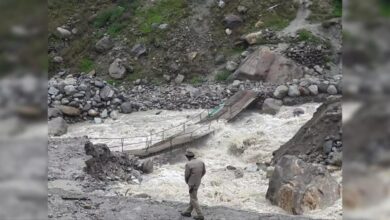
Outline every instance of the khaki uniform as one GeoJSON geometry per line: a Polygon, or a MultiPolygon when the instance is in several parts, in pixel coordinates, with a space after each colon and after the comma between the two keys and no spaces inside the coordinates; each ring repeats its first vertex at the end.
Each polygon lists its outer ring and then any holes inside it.
{"type": "Polygon", "coordinates": [[[199,216],[203,216],[202,212],[199,205],[197,196],[197,192],[201,182],[202,177],[204,176],[206,172],[205,165],[201,160],[196,159],[192,159],[186,164],[185,169],[185,180],[189,187],[190,201],[190,202],[189,206],[185,213],[191,213],[195,208],[195,210],[198,215],[199,216]]]}

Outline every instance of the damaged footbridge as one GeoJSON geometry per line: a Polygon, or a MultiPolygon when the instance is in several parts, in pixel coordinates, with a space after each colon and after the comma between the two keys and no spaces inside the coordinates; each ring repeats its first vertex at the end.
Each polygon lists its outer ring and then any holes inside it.
{"type": "Polygon", "coordinates": [[[186,144],[205,137],[212,133],[214,129],[211,122],[222,120],[229,122],[245,109],[257,99],[257,92],[250,90],[244,90],[238,92],[216,108],[210,110],[206,110],[198,114],[191,117],[186,121],[170,128],[165,129],[161,131],[153,133],[147,136],[110,138],[98,137],[90,137],[91,140],[116,140],[119,144],[109,147],[115,151],[120,151],[143,158],[155,155],[167,151],[178,148],[186,144]]]}

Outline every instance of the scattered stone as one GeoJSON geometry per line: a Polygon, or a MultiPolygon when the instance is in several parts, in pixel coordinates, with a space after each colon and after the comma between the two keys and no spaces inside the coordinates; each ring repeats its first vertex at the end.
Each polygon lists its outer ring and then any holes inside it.
{"type": "Polygon", "coordinates": [[[111,111],[110,116],[111,119],[116,120],[118,119],[119,115],[118,111],[114,110],[115,111],[111,111]]]}
{"type": "Polygon", "coordinates": [[[295,85],[291,85],[288,90],[288,96],[292,97],[296,97],[300,96],[300,92],[298,88],[299,87],[295,85]]]}
{"type": "Polygon", "coordinates": [[[234,80],[232,84],[232,86],[237,87],[241,85],[241,81],[239,80],[234,80]]]}
{"type": "Polygon", "coordinates": [[[280,100],[275,99],[271,98],[266,98],[268,99],[265,99],[263,104],[262,107],[262,112],[266,114],[269,114],[274,115],[278,113],[280,109],[283,104],[284,103],[280,100]]]}
{"type": "Polygon", "coordinates": [[[232,61],[228,61],[226,64],[226,68],[225,66],[226,70],[227,70],[231,72],[235,71],[237,69],[238,65],[236,62],[232,61]]]}
{"type": "Polygon", "coordinates": [[[123,102],[125,103],[122,103],[120,107],[123,114],[128,114],[132,113],[133,109],[132,103],[128,102],[123,102]]]}
{"type": "Polygon", "coordinates": [[[57,106],[55,107],[58,108],[64,115],[71,116],[79,116],[81,112],[80,111],[80,110],[74,107],[62,105],[57,106]]]}
{"type": "Polygon", "coordinates": [[[248,172],[257,172],[258,171],[258,167],[257,164],[252,164],[248,166],[244,169],[248,172]]]}
{"type": "Polygon", "coordinates": [[[232,30],[228,28],[226,28],[225,31],[226,35],[230,36],[232,34],[232,30]]]}
{"type": "Polygon", "coordinates": [[[336,151],[334,151],[330,153],[328,158],[327,158],[325,162],[328,164],[340,167],[342,166],[342,158],[343,160],[342,152],[336,151]]]}
{"type": "Polygon", "coordinates": [[[217,55],[215,59],[215,63],[216,65],[220,65],[224,63],[225,63],[225,56],[222,54],[218,54],[220,55],[217,55]]]}
{"type": "Polygon", "coordinates": [[[63,62],[63,58],[60,56],[55,56],[53,59],[54,62],[57,63],[62,63],[63,62]]]}
{"type": "Polygon", "coordinates": [[[238,27],[242,25],[243,21],[241,17],[237,15],[231,14],[230,14],[226,16],[225,17],[223,21],[224,24],[226,28],[233,29],[238,27]]]}
{"type": "Polygon", "coordinates": [[[294,156],[287,155],[281,158],[275,166],[275,170],[270,180],[268,189],[266,194],[266,198],[271,201],[272,204],[277,205],[290,213],[300,215],[311,210],[322,209],[332,205],[336,200],[340,198],[340,186],[336,181],[323,166],[317,166],[307,163],[300,159],[294,156]]]}
{"type": "Polygon", "coordinates": [[[105,109],[100,113],[100,117],[103,119],[107,118],[108,117],[108,113],[107,109],[105,109]]]}
{"type": "Polygon", "coordinates": [[[301,108],[295,108],[293,111],[293,116],[296,117],[297,117],[305,113],[303,109],[301,108]]]}
{"type": "Polygon", "coordinates": [[[61,27],[57,27],[57,31],[60,35],[60,36],[64,38],[68,38],[72,35],[70,31],[66,29],[61,27]]]}
{"type": "Polygon", "coordinates": [[[245,14],[246,13],[248,9],[244,6],[241,5],[237,7],[237,11],[242,14],[245,14]]]}
{"type": "Polygon", "coordinates": [[[118,58],[116,59],[115,59],[113,63],[110,65],[109,69],[109,73],[110,77],[114,78],[115,79],[121,79],[125,76],[126,72],[126,68],[122,65],[122,60],[118,58]]]}
{"type": "Polygon", "coordinates": [[[96,124],[100,124],[103,123],[102,119],[98,117],[95,117],[94,120],[95,125],[96,124]]]}
{"type": "Polygon", "coordinates": [[[225,4],[226,3],[222,0],[219,0],[218,5],[219,8],[224,8],[225,4]]]}
{"type": "Polygon", "coordinates": [[[97,51],[102,53],[107,51],[113,48],[114,44],[113,42],[109,36],[104,36],[104,37],[97,41],[96,45],[95,43],[95,48],[97,51]]]}
{"type": "Polygon", "coordinates": [[[78,91],[76,89],[75,86],[71,85],[66,85],[64,88],[65,94],[68,95],[72,95],[78,91]]]}
{"type": "Polygon", "coordinates": [[[327,93],[331,95],[337,95],[338,92],[337,89],[334,85],[329,85],[327,89],[327,93]]]}
{"type": "Polygon", "coordinates": [[[99,112],[93,109],[89,109],[91,110],[88,110],[88,115],[92,117],[98,116],[99,114],[99,112]]]}
{"type": "Polygon", "coordinates": [[[164,24],[160,24],[158,28],[162,30],[164,30],[168,29],[169,25],[165,23],[164,24]]]}
{"type": "Polygon", "coordinates": [[[58,118],[54,118],[48,122],[48,125],[49,135],[54,136],[60,136],[64,134],[66,134],[68,126],[64,119],[60,117],[56,117],[58,118]]]}
{"type": "Polygon", "coordinates": [[[237,168],[233,166],[229,165],[225,168],[227,168],[227,170],[236,170],[237,168]]]}
{"type": "Polygon", "coordinates": [[[100,92],[100,96],[103,100],[107,101],[112,99],[115,93],[116,92],[112,89],[111,88],[110,86],[105,86],[100,92]]]}
{"type": "Polygon", "coordinates": [[[310,92],[310,94],[315,96],[318,95],[319,91],[318,90],[318,86],[316,85],[310,85],[308,88],[310,92]]]}
{"type": "Polygon", "coordinates": [[[315,65],[314,68],[314,69],[317,73],[322,74],[323,70],[324,69],[319,66],[319,65],[315,65]]]}
{"type": "Polygon", "coordinates": [[[234,175],[236,179],[243,178],[244,174],[244,173],[242,169],[238,169],[234,170],[234,175]]]}
{"type": "Polygon", "coordinates": [[[59,109],[55,108],[48,108],[48,118],[50,119],[62,116],[62,113],[59,109]]]}
{"type": "Polygon", "coordinates": [[[181,84],[184,80],[185,76],[184,78],[184,75],[180,74],[179,73],[175,79],[175,83],[177,84],[181,84]]]}
{"type": "Polygon", "coordinates": [[[131,53],[137,58],[141,56],[141,55],[145,55],[147,51],[145,45],[141,44],[136,44],[136,46],[135,44],[131,50],[131,53]]]}
{"type": "Polygon", "coordinates": [[[49,87],[48,94],[51,95],[52,95],[56,96],[59,92],[59,90],[54,87],[50,86],[52,87],[49,87]]]}
{"type": "Polygon", "coordinates": [[[328,140],[324,142],[323,146],[323,150],[325,154],[327,154],[331,153],[333,145],[333,140],[328,140]]]}
{"type": "Polygon", "coordinates": [[[281,99],[288,95],[289,88],[285,85],[281,85],[279,86],[275,89],[275,90],[273,94],[275,98],[281,99]]]}

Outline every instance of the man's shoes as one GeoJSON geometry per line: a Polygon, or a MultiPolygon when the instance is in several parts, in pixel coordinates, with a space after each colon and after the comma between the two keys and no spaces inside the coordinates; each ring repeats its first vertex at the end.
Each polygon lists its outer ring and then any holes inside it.
{"type": "Polygon", "coordinates": [[[204,220],[204,216],[194,216],[194,219],[197,220],[204,220]]]}
{"type": "Polygon", "coordinates": [[[185,212],[181,212],[181,215],[185,217],[191,217],[191,213],[185,212]]]}

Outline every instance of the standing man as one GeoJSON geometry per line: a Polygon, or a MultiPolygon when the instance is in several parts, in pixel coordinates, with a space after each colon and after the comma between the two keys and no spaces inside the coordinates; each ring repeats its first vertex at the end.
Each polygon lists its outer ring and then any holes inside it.
{"type": "Polygon", "coordinates": [[[185,165],[185,180],[188,186],[189,186],[190,202],[189,206],[187,210],[181,213],[181,215],[187,217],[191,217],[192,212],[194,208],[195,210],[198,215],[193,218],[196,220],[204,220],[204,217],[201,210],[198,202],[197,193],[199,187],[201,182],[202,177],[204,176],[206,172],[205,165],[201,160],[195,158],[194,152],[187,150],[185,155],[189,162],[185,165]]]}

